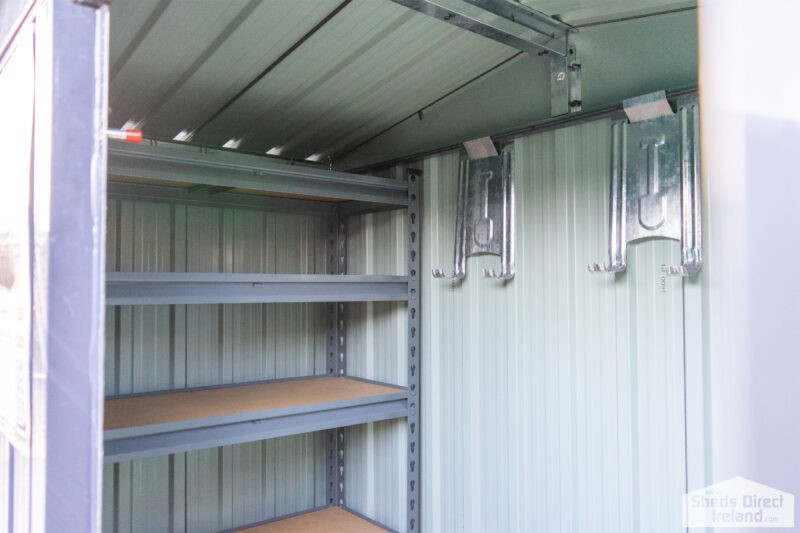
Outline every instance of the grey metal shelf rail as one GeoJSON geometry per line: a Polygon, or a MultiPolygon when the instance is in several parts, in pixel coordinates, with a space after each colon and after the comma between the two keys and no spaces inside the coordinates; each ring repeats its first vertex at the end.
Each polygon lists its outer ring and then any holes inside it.
{"type": "Polygon", "coordinates": [[[108,272],[106,276],[106,305],[188,304],[279,303],[308,302],[404,301],[408,298],[408,277],[402,276],[271,274],[136,272],[108,272]]]}
{"type": "Polygon", "coordinates": [[[359,175],[297,165],[273,162],[266,158],[253,155],[204,150],[196,147],[166,143],[134,145],[129,143],[110,141],[108,151],[108,174],[123,177],[212,186],[222,188],[274,194],[343,201],[349,200],[374,204],[402,207],[407,206],[407,184],[403,181],[359,175]]]}
{"type": "Polygon", "coordinates": [[[407,388],[350,378],[314,377],[130,395],[107,399],[104,437],[106,462],[110,463],[253,441],[403,417],[407,414],[407,388]]]}

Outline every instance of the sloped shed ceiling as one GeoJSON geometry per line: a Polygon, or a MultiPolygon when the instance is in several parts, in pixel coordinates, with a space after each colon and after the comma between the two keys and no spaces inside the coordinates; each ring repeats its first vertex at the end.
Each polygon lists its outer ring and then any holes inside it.
{"type": "MultiPolygon", "coordinates": [[[[406,126],[424,109],[426,135],[419,140],[429,147],[464,139],[491,124],[493,132],[549,116],[547,57],[530,57],[506,46],[384,0],[138,0],[134,2],[111,2],[110,125],[117,128],[130,120],[142,122],[146,137],[171,139],[181,131],[194,132],[192,142],[218,147],[232,139],[241,141],[238,149],[299,160],[311,157],[327,163],[329,156],[340,170],[410,153],[417,145],[406,126]],[[507,108],[517,111],[511,115],[486,112],[499,102],[486,102],[486,93],[471,97],[471,113],[464,124],[453,111],[435,122],[428,118],[430,106],[445,107],[476,85],[487,82],[510,90],[497,98],[507,108]],[[508,81],[509,67],[514,74],[508,81]]],[[[633,90],[655,69],[659,88],[674,88],[697,83],[693,2],[669,0],[623,1],[527,0],[528,5],[576,24],[585,24],[574,38],[586,60],[585,101],[593,107],[626,97],[613,82],[617,80],[633,90]],[[608,20],[683,9],[678,27],[661,17],[604,25],[608,20]],[[600,76],[591,82],[590,48],[604,58],[600,76]],[[638,52],[619,61],[612,60],[624,48],[638,52]],[[662,27],[656,39],[651,27],[662,27]]]]}
{"type": "MultiPolygon", "coordinates": [[[[520,54],[486,75],[467,85],[450,96],[425,108],[422,119],[414,115],[348,153],[339,154],[335,161],[338,169],[366,169],[371,165],[461,143],[466,140],[522,128],[550,118],[549,58],[520,54]]],[[[582,62],[582,94],[583,110],[588,111],[619,105],[623,99],[663,89],[676,90],[695,86],[697,82],[697,12],[692,8],[656,16],[599,24],[581,28],[571,39],[582,62]]]]}
{"type": "Polygon", "coordinates": [[[143,2],[117,2],[112,6],[111,125],[120,126],[128,119],[143,120],[147,136],[170,139],[182,130],[196,131],[193,141],[218,146],[233,138],[243,138],[241,148],[261,153],[278,146],[282,155],[301,159],[317,153],[335,153],[358,143],[515,54],[515,50],[445,24],[392,3],[378,0],[332,1],[185,1],[163,2],[150,0],[143,2]],[[283,62],[276,60],[318,24],[340,7],[313,35],[294,50],[283,62]],[[234,96],[275,63],[275,67],[214,118],[234,96]]]}

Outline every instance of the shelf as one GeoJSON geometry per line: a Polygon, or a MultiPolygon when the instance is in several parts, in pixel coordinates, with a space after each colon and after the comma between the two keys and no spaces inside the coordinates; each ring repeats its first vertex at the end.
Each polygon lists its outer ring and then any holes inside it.
{"type": "Polygon", "coordinates": [[[139,394],[105,400],[105,462],[115,462],[284,436],[407,416],[407,389],[353,378],[312,377],[179,391],[139,394]]]}
{"type": "Polygon", "coordinates": [[[390,301],[408,300],[408,277],[402,276],[256,274],[208,273],[107,272],[106,277],[106,305],[172,304],[208,304],[317,302],[390,301]]]}
{"type": "MultiPolygon", "coordinates": [[[[141,201],[224,208],[248,208],[277,213],[288,213],[312,216],[331,216],[336,214],[337,207],[344,214],[353,214],[370,210],[371,205],[363,202],[354,202],[334,203],[316,200],[267,196],[263,194],[250,194],[239,192],[217,191],[210,189],[196,190],[196,188],[179,184],[173,186],[121,181],[108,181],[107,186],[108,200],[122,200],[141,201]]],[[[386,207],[377,206],[375,210],[382,210],[386,207]]]]}
{"type": "Polygon", "coordinates": [[[337,201],[351,200],[390,206],[406,206],[408,202],[408,187],[406,182],[396,180],[338,172],[318,168],[278,163],[256,155],[204,150],[200,148],[167,143],[135,145],[121,142],[109,142],[108,153],[108,174],[123,177],[156,180],[164,182],[200,184],[216,187],[230,188],[237,191],[247,191],[337,201]]]}
{"type": "Polygon", "coordinates": [[[324,509],[307,512],[250,527],[234,530],[240,533],[294,533],[298,532],[311,533],[384,533],[389,530],[356,515],[344,509],[336,507],[330,507],[324,509]]]}

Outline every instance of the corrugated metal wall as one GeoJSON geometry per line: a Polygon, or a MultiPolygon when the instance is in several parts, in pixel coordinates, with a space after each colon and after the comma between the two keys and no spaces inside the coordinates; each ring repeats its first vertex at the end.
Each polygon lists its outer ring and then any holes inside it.
{"type": "MultiPolygon", "coordinates": [[[[679,263],[678,242],[649,240],[630,247],[628,272],[616,276],[588,274],[585,264],[606,258],[610,148],[610,121],[601,120],[516,139],[515,144],[517,211],[517,276],[506,285],[479,277],[481,268],[497,266],[499,258],[488,256],[468,259],[466,280],[460,285],[423,276],[423,529],[430,532],[495,531],[654,533],[680,530],[680,497],[685,491],[683,288],[681,279],[664,276],[663,265],[679,263]]],[[[451,267],[459,155],[450,152],[424,161],[423,269],[451,267]]]]}
{"type": "MultiPolygon", "coordinates": [[[[110,395],[325,373],[325,306],[321,304],[121,306],[108,309],[106,328],[106,395],[110,395]]],[[[324,450],[321,432],[109,465],[104,472],[103,526],[105,531],[215,531],[325,504],[324,450]]],[[[127,200],[109,200],[107,266],[110,271],[175,271],[325,273],[325,220],[318,217],[269,213],[253,209],[222,208],[127,200]]],[[[405,495],[401,490],[404,475],[405,432],[402,420],[349,429],[346,481],[348,505],[395,528],[404,521],[405,495]]],[[[405,304],[354,304],[349,309],[348,370],[351,375],[397,383],[405,382],[405,363],[397,358],[405,353],[405,304]]],[[[351,221],[352,242],[349,264],[352,273],[396,273],[405,256],[403,212],[356,216],[351,221]]]]}
{"type": "MultiPolygon", "coordinates": [[[[348,427],[345,444],[345,489],[348,506],[399,531],[406,523],[406,452],[407,448],[405,419],[348,427]]],[[[403,301],[348,304],[347,370],[349,375],[393,383],[407,386],[407,304],[403,301]]],[[[348,226],[348,274],[406,274],[408,252],[406,214],[403,210],[351,217],[348,226]]]]}

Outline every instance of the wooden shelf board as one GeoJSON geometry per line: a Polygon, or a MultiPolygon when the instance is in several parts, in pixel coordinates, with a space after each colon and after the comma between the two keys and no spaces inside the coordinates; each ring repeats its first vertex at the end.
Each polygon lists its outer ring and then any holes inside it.
{"type": "Polygon", "coordinates": [[[236,531],[250,533],[294,533],[298,532],[311,533],[385,533],[387,530],[355,515],[342,508],[332,507],[324,509],[305,513],[280,520],[236,531]]]}
{"type": "Polygon", "coordinates": [[[108,430],[223,416],[228,415],[302,406],[391,394],[404,391],[403,388],[376,384],[348,378],[320,377],[256,384],[248,384],[190,391],[150,394],[106,400],[104,429],[108,430]]]}

